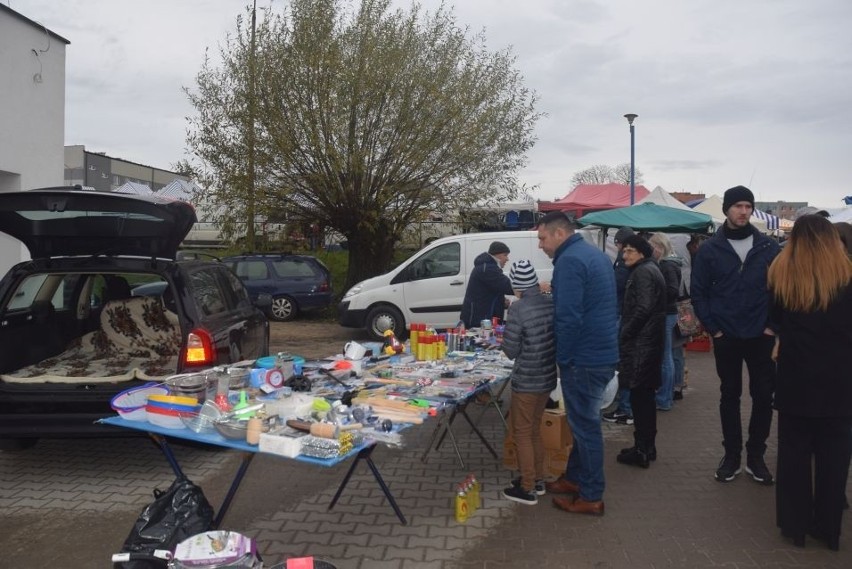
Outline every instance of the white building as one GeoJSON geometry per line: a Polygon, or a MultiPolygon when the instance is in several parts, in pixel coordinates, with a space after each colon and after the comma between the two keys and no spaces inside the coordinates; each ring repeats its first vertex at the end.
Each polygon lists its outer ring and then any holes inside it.
{"type": "MultiPolygon", "coordinates": [[[[0,4],[0,126],[0,192],[63,185],[63,174],[66,47],[70,42],[4,4],[0,4]]],[[[26,258],[27,252],[18,242],[0,235],[0,276],[14,264],[26,258]]]]}

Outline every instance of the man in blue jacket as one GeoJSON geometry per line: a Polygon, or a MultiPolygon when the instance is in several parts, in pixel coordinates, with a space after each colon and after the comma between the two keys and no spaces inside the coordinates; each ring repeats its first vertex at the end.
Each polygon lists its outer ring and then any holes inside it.
{"type": "Polygon", "coordinates": [[[539,246],[553,260],[554,268],[551,284],[554,306],[554,330],[556,338],[556,358],[568,420],[574,436],[574,444],[568,459],[565,475],[545,486],[549,493],[574,495],[576,499],[556,497],[552,500],[556,507],[572,513],[604,515],[603,493],[605,485],[603,463],[603,440],[600,417],[600,408],[605,387],[613,376],[618,359],[617,297],[614,272],[609,258],[575,232],[574,222],[561,212],[551,212],[540,220],[538,232],[539,246]]]}
{"type": "Polygon", "coordinates": [[[483,319],[491,320],[496,317],[502,320],[504,316],[506,304],[506,295],[514,295],[509,277],[503,273],[503,268],[508,261],[510,250],[504,242],[495,241],[490,244],[488,251],[477,256],[474,261],[474,267],[470,275],[463,302],[460,318],[467,328],[479,327],[483,319]]]}
{"type": "Polygon", "coordinates": [[[696,314],[707,332],[712,336],[717,373],[720,379],[720,413],[725,454],[715,473],[716,480],[730,483],[741,471],[741,456],[743,441],[740,407],[742,391],[742,366],[744,361],[749,371],[749,392],[752,402],[748,431],[746,471],[759,483],[769,485],[773,484],[773,477],[765,463],[766,440],[770,432],[775,378],[775,366],[771,356],[775,340],[769,317],[770,296],[767,287],[767,270],[781,248],[776,242],[761,233],[749,223],[754,207],[754,196],[747,187],[735,186],[724,193],[723,208],[726,220],[713,236],[701,245],[695,257],[691,277],[691,297],[696,314]]]}

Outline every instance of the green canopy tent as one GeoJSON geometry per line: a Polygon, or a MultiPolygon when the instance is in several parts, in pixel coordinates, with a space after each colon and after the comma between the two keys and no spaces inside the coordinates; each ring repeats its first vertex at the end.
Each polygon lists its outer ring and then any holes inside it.
{"type": "Polygon", "coordinates": [[[673,233],[709,233],[714,227],[713,220],[709,215],[688,210],[683,210],[659,205],[652,203],[644,203],[636,205],[586,214],[577,220],[579,227],[594,226],[606,229],[613,228],[629,227],[637,231],[673,233]]]}

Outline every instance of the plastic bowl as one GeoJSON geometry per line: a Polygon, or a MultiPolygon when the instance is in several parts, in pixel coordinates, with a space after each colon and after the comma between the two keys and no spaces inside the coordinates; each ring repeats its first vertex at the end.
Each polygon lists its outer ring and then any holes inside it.
{"type": "Polygon", "coordinates": [[[189,396],[169,395],[153,394],[148,399],[148,403],[184,406],[197,406],[199,403],[197,398],[189,396]]]}
{"type": "Polygon", "coordinates": [[[161,384],[151,383],[129,389],[122,392],[113,397],[111,401],[111,407],[123,418],[127,420],[138,421],[146,421],[146,404],[150,395],[163,395],[168,393],[168,389],[161,384]]]}
{"type": "Polygon", "coordinates": [[[154,425],[169,429],[181,429],[185,427],[183,422],[179,416],[171,416],[158,413],[148,412],[147,417],[148,422],[154,425]]]}
{"type": "Polygon", "coordinates": [[[245,440],[246,438],[247,427],[248,421],[243,421],[230,419],[228,420],[217,420],[213,421],[214,428],[226,439],[237,440],[245,440]]]}
{"type": "Polygon", "coordinates": [[[186,413],[193,412],[197,412],[201,409],[199,403],[189,404],[176,404],[162,403],[150,400],[146,405],[146,409],[151,408],[167,411],[182,412],[186,413]]]}
{"type": "Polygon", "coordinates": [[[145,408],[147,414],[154,414],[177,417],[183,414],[196,413],[200,411],[200,406],[160,406],[149,404],[145,408]]]}
{"type": "Polygon", "coordinates": [[[206,401],[201,407],[199,411],[194,413],[184,413],[180,414],[180,418],[185,426],[194,432],[199,433],[209,433],[215,431],[214,421],[222,415],[222,412],[214,402],[210,401],[206,401]]]}

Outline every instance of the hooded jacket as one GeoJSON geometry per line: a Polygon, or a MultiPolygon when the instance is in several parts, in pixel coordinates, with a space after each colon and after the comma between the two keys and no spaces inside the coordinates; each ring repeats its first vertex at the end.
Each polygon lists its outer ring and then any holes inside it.
{"type": "Polygon", "coordinates": [[[479,327],[482,320],[497,317],[503,320],[505,308],[505,296],[513,294],[510,279],[504,274],[497,261],[493,256],[486,252],[477,256],[474,261],[474,267],[469,277],[460,317],[467,328],[479,327]]]}
{"type": "Polygon", "coordinates": [[[646,258],[632,265],[626,287],[619,336],[620,359],[619,364],[619,384],[623,387],[659,387],[661,383],[661,369],[665,337],[666,284],[657,263],[652,259],[646,258]]]}
{"type": "Polygon", "coordinates": [[[752,227],[753,245],[743,262],[728,241],[722,227],[698,249],[692,269],[690,292],[695,313],[707,332],[712,336],[720,331],[725,335],[733,338],[744,339],[761,337],[765,328],[775,329],[769,318],[770,296],[767,287],[767,274],[769,266],[780,251],[779,244],[752,227]]]}
{"type": "Polygon", "coordinates": [[[553,328],[553,302],[552,297],[541,292],[539,286],[534,286],[523,291],[519,300],[510,305],[503,335],[502,350],[514,363],[511,377],[512,389],[517,392],[538,393],[549,392],[556,388],[557,382],[555,351],[555,340],[553,328]]]}

